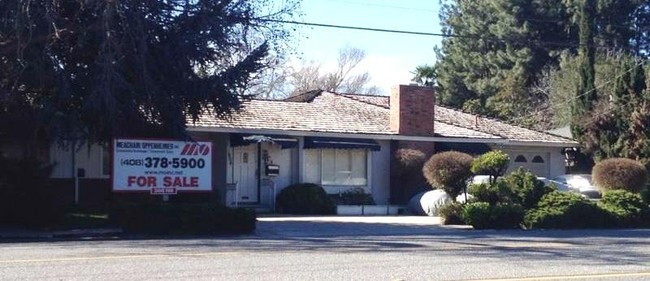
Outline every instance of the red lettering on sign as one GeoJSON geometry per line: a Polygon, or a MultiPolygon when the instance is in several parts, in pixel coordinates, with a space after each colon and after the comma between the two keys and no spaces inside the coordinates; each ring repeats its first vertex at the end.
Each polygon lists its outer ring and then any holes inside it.
{"type": "Polygon", "coordinates": [[[166,187],[198,187],[198,177],[170,177],[168,176],[163,178],[163,186],[166,187]]]}
{"type": "Polygon", "coordinates": [[[137,176],[139,177],[133,176],[128,176],[127,179],[127,187],[130,187],[134,185],[134,184],[138,186],[139,187],[154,187],[157,185],[155,177],[151,177],[137,176]]]}
{"type": "Polygon", "coordinates": [[[208,155],[210,151],[210,149],[209,145],[205,144],[199,144],[201,145],[193,144],[188,144],[190,143],[186,144],[185,145],[181,151],[180,155],[208,155]]]}

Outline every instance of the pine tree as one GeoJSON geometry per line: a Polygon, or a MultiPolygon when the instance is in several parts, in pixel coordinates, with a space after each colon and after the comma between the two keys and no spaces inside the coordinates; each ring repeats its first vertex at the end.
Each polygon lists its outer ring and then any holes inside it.
{"type": "MultiPolygon", "coordinates": [[[[286,37],[287,33],[281,26],[258,20],[262,17],[273,19],[290,14],[289,10],[268,11],[269,0],[255,1],[233,0],[220,1],[208,0],[127,0],[121,1],[16,0],[0,2],[0,112],[0,120],[21,120],[20,113],[31,117],[18,124],[26,129],[24,135],[34,137],[33,131],[52,138],[80,138],[92,141],[107,141],[116,136],[138,136],[155,135],[184,138],[187,119],[195,119],[204,114],[226,115],[239,108],[242,99],[237,94],[247,83],[251,76],[264,67],[262,63],[270,46],[286,37]]],[[[14,124],[1,122],[0,137],[14,136],[14,124]]]]}

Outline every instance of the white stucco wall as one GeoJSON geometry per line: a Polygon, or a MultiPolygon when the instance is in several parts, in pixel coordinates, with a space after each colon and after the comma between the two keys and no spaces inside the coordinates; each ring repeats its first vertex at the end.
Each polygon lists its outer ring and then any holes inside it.
{"type": "Polygon", "coordinates": [[[373,151],[370,155],[370,185],[372,192],[373,198],[377,204],[388,204],[390,195],[390,161],[391,157],[390,152],[390,141],[386,140],[387,141],[377,141],[381,147],[380,151],[373,151]]]}
{"type": "MultiPolygon", "coordinates": [[[[105,175],[103,173],[103,147],[94,143],[93,145],[83,145],[75,150],[75,164],[78,169],[85,169],[85,178],[109,178],[109,174],[105,175]]],[[[72,153],[70,145],[62,146],[53,142],[50,151],[50,163],[56,164],[51,175],[52,178],[73,178],[72,163],[72,153]]],[[[108,170],[110,172],[110,166],[108,170]]]]}
{"type": "Polygon", "coordinates": [[[553,178],[557,176],[565,174],[565,163],[564,156],[561,152],[562,148],[558,147],[523,146],[507,146],[492,146],[492,148],[504,151],[509,155],[511,160],[508,171],[509,172],[521,166],[526,168],[530,165],[540,165],[531,163],[532,159],[536,156],[540,156],[544,158],[545,163],[544,164],[547,172],[544,174],[537,174],[541,177],[553,178]],[[516,156],[523,155],[527,161],[526,163],[519,163],[515,162],[516,156]]]}

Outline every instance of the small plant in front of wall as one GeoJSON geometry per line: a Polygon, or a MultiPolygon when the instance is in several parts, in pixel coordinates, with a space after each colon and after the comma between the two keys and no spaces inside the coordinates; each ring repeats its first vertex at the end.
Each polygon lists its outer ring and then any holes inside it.
{"type": "Polygon", "coordinates": [[[338,194],[339,195],[335,195],[333,199],[337,205],[375,205],[374,199],[371,194],[367,193],[364,188],[358,187],[354,187],[338,194]]]}

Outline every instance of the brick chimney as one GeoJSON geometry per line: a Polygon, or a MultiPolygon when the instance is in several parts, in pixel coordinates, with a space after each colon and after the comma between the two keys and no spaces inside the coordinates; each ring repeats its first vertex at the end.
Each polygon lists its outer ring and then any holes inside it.
{"type": "Polygon", "coordinates": [[[434,117],[435,95],[433,87],[426,87],[411,85],[398,85],[391,88],[390,105],[390,127],[391,131],[404,135],[419,136],[434,136],[434,117]]]}

